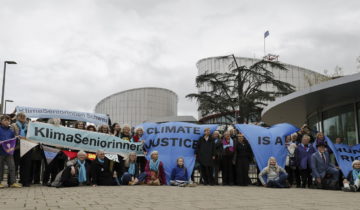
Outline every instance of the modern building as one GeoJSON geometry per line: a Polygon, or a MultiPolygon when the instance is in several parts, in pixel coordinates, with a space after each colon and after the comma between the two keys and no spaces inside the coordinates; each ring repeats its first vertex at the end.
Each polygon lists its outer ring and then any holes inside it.
{"type": "MultiPolygon", "coordinates": [[[[329,79],[327,76],[305,68],[289,64],[283,63],[288,70],[289,71],[282,71],[277,68],[273,68],[269,67],[269,70],[274,74],[276,79],[289,83],[295,86],[296,91],[304,89],[321,82],[329,79]]],[[[232,56],[221,56],[217,57],[211,57],[202,59],[198,61],[196,65],[198,70],[198,75],[204,74],[205,72],[209,73],[220,72],[220,73],[229,72],[230,66],[234,59],[232,56]]],[[[235,120],[235,114],[230,113],[226,114],[234,117],[232,121],[227,120],[224,116],[224,114],[214,113],[205,116],[199,111],[198,116],[200,122],[205,123],[233,123],[235,120]]],[[[239,66],[250,66],[255,63],[261,60],[260,59],[241,57],[236,57],[236,60],[239,66]]],[[[198,91],[206,91],[210,90],[210,87],[206,86],[198,88],[198,91]]],[[[264,86],[265,89],[269,89],[270,87],[264,86]]]]}
{"type": "Polygon", "coordinates": [[[360,136],[360,73],[342,77],[336,79],[327,81],[301,90],[280,98],[269,104],[262,112],[262,120],[269,125],[285,122],[293,124],[299,127],[306,122],[313,131],[321,131],[334,141],[337,136],[343,138],[345,143],[353,145],[359,143],[360,136]]]}
{"type": "Polygon", "coordinates": [[[177,115],[177,109],[178,97],[176,93],[170,90],[162,88],[150,87],[143,88],[139,88],[127,90],[113,94],[101,100],[95,107],[95,112],[98,113],[109,114],[112,122],[116,122],[122,124],[128,124],[132,126],[135,126],[149,119],[160,118],[162,117],[175,116],[177,115]]]}

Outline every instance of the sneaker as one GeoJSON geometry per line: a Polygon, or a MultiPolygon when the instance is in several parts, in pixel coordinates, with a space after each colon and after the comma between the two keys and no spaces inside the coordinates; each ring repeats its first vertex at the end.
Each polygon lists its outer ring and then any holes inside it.
{"type": "Polygon", "coordinates": [[[346,192],[350,192],[351,191],[350,188],[346,188],[344,187],[343,186],[342,191],[346,192]]]}
{"type": "Polygon", "coordinates": [[[4,185],[0,183],[0,188],[4,188],[5,186],[4,185]]]}
{"type": "Polygon", "coordinates": [[[357,190],[356,186],[352,185],[350,185],[350,191],[352,192],[356,192],[357,190]]]}
{"type": "Polygon", "coordinates": [[[9,186],[12,188],[20,188],[23,186],[17,183],[15,183],[9,186]]]}

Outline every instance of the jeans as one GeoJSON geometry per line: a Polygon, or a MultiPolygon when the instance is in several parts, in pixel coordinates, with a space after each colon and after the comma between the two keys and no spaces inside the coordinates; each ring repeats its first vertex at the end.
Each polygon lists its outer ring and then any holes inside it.
{"type": "Polygon", "coordinates": [[[16,180],[15,177],[15,166],[14,159],[13,155],[8,155],[4,156],[0,156],[0,182],[4,181],[3,180],[4,167],[5,163],[5,161],[8,167],[8,184],[10,185],[14,184],[16,180]]]}

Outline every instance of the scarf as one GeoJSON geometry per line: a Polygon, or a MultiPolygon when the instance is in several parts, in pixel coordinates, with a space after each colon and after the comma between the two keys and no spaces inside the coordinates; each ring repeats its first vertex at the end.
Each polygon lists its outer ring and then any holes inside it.
{"type": "Polygon", "coordinates": [[[19,131],[19,135],[23,137],[25,137],[27,132],[27,123],[21,123],[21,122],[17,120],[16,123],[17,127],[18,125],[19,131]]]}
{"type": "Polygon", "coordinates": [[[150,170],[153,171],[158,171],[159,166],[160,162],[159,159],[154,162],[153,160],[150,160],[150,165],[149,163],[150,167],[150,170]]]}
{"type": "Polygon", "coordinates": [[[96,159],[102,164],[104,164],[104,159],[102,160],[98,158],[96,159]]]}
{"type": "Polygon", "coordinates": [[[79,170],[78,179],[79,183],[83,183],[87,181],[86,174],[85,162],[84,160],[82,164],[80,160],[77,160],[77,164],[79,165],[79,170]]]}
{"type": "Polygon", "coordinates": [[[360,179],[360,169],[353,169],[353,170],[352,172],[354,183],[356,179],[360,179]]]}
{"type": "Polygon", "coordinates": [[[234,146],[233,148],[234,144],[232,139],[231,137],[229,142],[228,143],[225,139],[222,141],[223,145],[223,149],[229,148],[229,149],[232,153],[234,150],[234,146]]]}
{"type": "Polygon", "coordinates": [[[129,163],[128,173],[132,175],[135,175],[135,163],[129,163]]]}

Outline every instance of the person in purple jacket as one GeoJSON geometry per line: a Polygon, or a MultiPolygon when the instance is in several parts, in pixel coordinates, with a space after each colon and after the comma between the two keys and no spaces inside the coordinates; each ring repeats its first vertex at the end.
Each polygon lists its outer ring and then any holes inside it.
{"type": "Polygon", "coordinates": [[[295,156],[297,167],[299,168],[301,180],[301,187],[305,189],[306,185],[310,188],[312,183],[311,168],[311,156],[315,151],[314,147],[309,143],[310,141],[310,136],[306,135],[302,136],[302,140],[301,144],[299,144],[295,150],[295,156]]]}
{"type": "Polygon", "coordinates": [[[177,165],[172,171],[170,181],[170,185],[184,187],[189,185],[190,184],[189,179],[187,168],[184,165],[184,159],[181,157],[180,156],[177,160],[177,165]]]}

